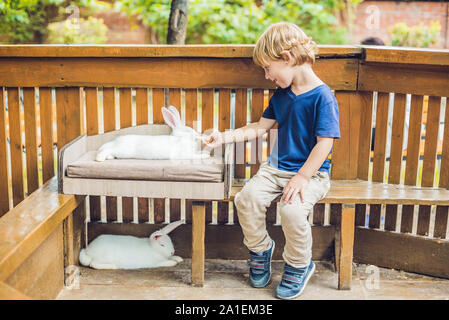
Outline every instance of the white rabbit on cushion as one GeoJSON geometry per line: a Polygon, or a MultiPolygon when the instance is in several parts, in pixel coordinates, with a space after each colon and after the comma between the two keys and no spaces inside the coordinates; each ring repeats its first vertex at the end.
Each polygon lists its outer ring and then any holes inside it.
{"type": "Polygon", "coordinates": [[[167,108],[162,106],[162,112],[165,123],[171,127],[172,131],[171,135],[123,135],[118,137],[113,140],[102,145],[97,152],[96,161],[103,161],[107,159],[128,159],[132,158],[137,159],[201,159],[210,157],[210,151],[201,151],[201,134],[189,127],[182,124],[178,110],[172,105],[167,108]]]}
{"type": "Polygon", "coordinates": [[[183,221],[176,221],[151,234],[149,238],[140,238],[132,236],[120,235],[100,235],[89,244],[87,248],[81,250],[79,257],[80,263],[85,266],[89,266],[95,269],[134,269],[145,268],[168,267],[173,266],[184,260],[178,256],[174,256],[174,247],[168,233],[180,225],[183,221]]]}

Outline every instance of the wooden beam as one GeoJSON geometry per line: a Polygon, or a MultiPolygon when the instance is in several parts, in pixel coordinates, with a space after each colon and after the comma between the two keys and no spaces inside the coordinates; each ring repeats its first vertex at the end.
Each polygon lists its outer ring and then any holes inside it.
{"type": "MultiPolygon", "coordinates": [[[[180,57],[178,58],[55,58],[51,59],[35,58],[0,58],[0,86],[39,87],[48,86],[52,87],[81,86],[93,87],[97,86],[106,87],[127,87],[174,88],[254,88],[275,89],[275,84],[265,79],[263,69],[255,65],[251,58],[192,58],[180,57]]],[[[357,83],[358,60],[354,58],[346,59],[328,59],[318,60],[313,67],[315,71],[333,90],[355,90],[357,83]]]]}
{"type": "Polygon", "coordinates": [[[352,276],[353,248],[354,240],[355,216],[355,205],[345,204],[342,207],[340,223],[337,226],[335,242],[335,248],[336,268],[338,272],[338,290],[351,290],[352,276]]]}
{"type": "Polygon", "coordinates": [[[357,90],[364,91],[391,92],[407,94],[442,96],[449,96],[448,74],[449,70],[449,66],[428,66],[382,63],[363,63],[360,64],[358,86],[357,90]]]}
{"type": "Polygon", "coordinates": [[[192,266],[191,277],[192,285],[197,286],[204,286],[204,274],[205,252],[205,206],[204,202],[193,202],[192,205],[192,266]]]}
{"type": "MultiPolygon", "coordinates": [[[[252,58],[255,44],[228,45],[224,44],[216,45],[115,45],[82,44],[72,45],[50,45],[40,44],[38,45],[0,45],[0,57],[102,57],[118,57],[122,58],[129,57],[213,57],[252,58]]],[[[361,47],[348,45],[318,45],[319,52],[318,57],[343,57],[348,56],[352,57],[361,55],[363,50],[361,47]]]]}
{"type": "Polygon", "coordinates": [[[427,237],[387,231],[375,230],[362,227],[355,228],[354,259],[355,262],[396,269],[438,277],[449,279],[449,270],[448,266],[449,256],[449,242],[441,239],[432,239],[427,237]]]}

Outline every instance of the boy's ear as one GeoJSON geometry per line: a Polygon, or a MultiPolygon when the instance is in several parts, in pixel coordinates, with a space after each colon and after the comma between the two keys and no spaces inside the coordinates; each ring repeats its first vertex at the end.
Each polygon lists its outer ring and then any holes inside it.
{"type": "Polygon", "coordinates": [[[290,62],[293,58],[290,53],[289,51],[285,50],[280,53],[284,62],[288,63],[286,64],[290,63],[290,62]]]}

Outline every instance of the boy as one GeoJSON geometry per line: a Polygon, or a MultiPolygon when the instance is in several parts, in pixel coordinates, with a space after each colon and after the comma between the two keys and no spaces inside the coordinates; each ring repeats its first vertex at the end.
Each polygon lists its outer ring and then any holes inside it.
{"type": "Polygon", "coordinates": [[[215,132],[203,139],[208,146],[215,147],[223,143],[243,141],[245,137],[251,140],[263,134],[278,123],[278,135],[273,151],[266,162],[262,163],[256,175],[249,180],[235,197],[234,201],[244,236],[244,243],[249,249],[250,284],[254,287],[264,287],[269,283],[271,276],[271,259],[275,245],[267,233],[265,219],[267,210],[273,199],[282,194],[280,206],[281,225],[286,241],[282,256],[285,262],[282,280],[276,289],[275,296],[285,299],[293,299],[301,294],[314,271],[315,265],[311,259],[312,236],[308,216],[315,203],[324,198],[330,187],[329,175],[330,161],[326,159],[331,152],[334,138],[340,138],[337,102],[329,87],[316,76],[312,69],[317,49],[316,44],[297,26],[291,23],[274,23],[265,31],[256,44],[253,56],[253,61],[264,69],[266,78],[276,83],[278,87],[259,121],[233,131],[215,132]]]}

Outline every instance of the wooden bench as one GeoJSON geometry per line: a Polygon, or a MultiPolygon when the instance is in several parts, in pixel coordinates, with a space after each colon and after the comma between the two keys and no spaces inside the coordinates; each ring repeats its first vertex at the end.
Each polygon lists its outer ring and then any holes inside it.
{"type": "Polygon", "coordinates": [[[48,181],[23,201],[0,218],[0,300],[9,298],[14,299],[25,299],[29,297],[36,299],[46,299],[55,298],[63,286],[66,266],[77,264],[77,258],[82,245],[84,216],[80,207],[85,197],[81,196],[65,195],[58,194],[57,176],[48,181]]]}
{"type": "MultiPolygon", "coordinates": [[[[432,188],[409,186],[374,182],[359,180],[331,180],[331,186],[329,191],[325,198],[317,203],[342,204],[341,216],[339,217],[336,231],[335,246],[335,266],[338,273],[338,289],[351,289],[353,253],[354,233],[356,215],[355,204],[386,205],[434,205],[449,206],[449,190],[438,188],[432,188]]],[[[229,200],[232,201],[234,197],[242,188],[242,186],[234,186],[231,191],[231,196],[229,200]]],[[[275,201],[280,201],[280,196],[274,200],[275,201]]]]}

